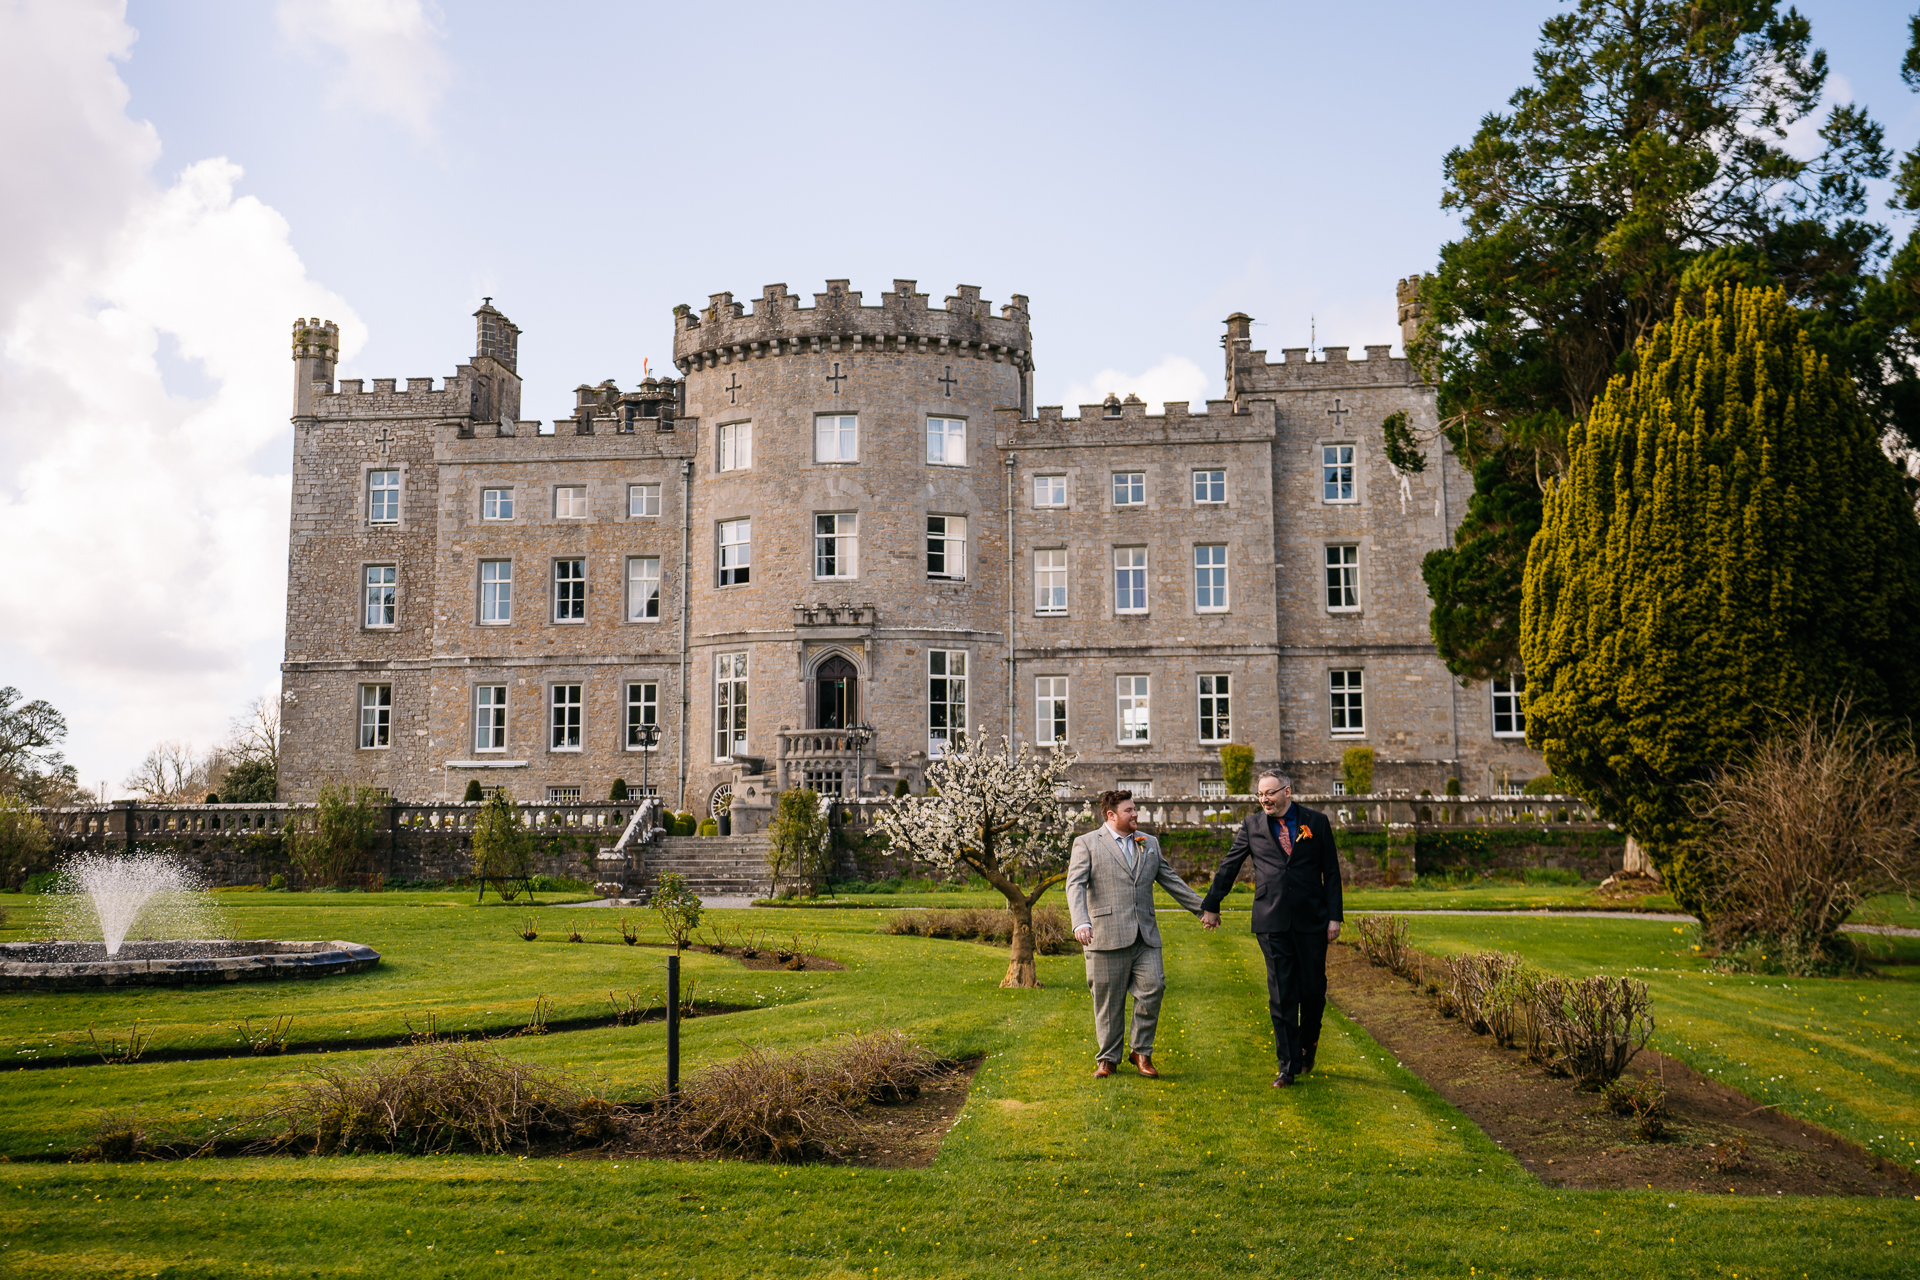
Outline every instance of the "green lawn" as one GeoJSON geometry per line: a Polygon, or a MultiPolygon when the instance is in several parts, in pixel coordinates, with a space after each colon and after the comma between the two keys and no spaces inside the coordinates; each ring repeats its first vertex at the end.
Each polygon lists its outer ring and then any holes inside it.
{"type": "MultiPolygon", "coordinates": [[[[137,1109],[148,1125],[194,1131],[270,1099],[313,1061],[296,1056],[108,1066],[75,1062],[13,1071],[0,1101],[0,1149],[14,1157],[0,1181],[0,1275],[682,1276],[1539,1275],[1909,1275],[1920,1243],[1920,1202],[1572,1192],[1544,1188],[1366,1037],[1333,1016],[1313,1082],[1284,1094],[1271,1090],[1261,962],[1240,912],[1216,935],[1173,917],[1166,924],[1171,988],[1157,1052],[1164,1079],[1092,1082],[1089,1003],[1078,958],[1042,958],[1042,991],[998,991],[1005,953],[979,944],[886,937],[876,911],[797,912],[846,972],[751,972],[718,957],[688,956],[689,973],[754,1010],[686,1025],[691,1063],[735,1054],[743,1043],[797,1046],[878,1024],[909,1027],[944,1055],[985,1055],[970,1102],[932,1168],[901,1171],[674,1162],[371,1157],[105,1165],[31,1160],[84,1143],[104,1112],[137,1109]]],[[[161,1028],[156,1044],[215,1042],[239,1017],[293,1011],[296,1041],[357,1034],[435,1009],[447,1024],[510,1026],[543,993],[563,1012],[591,1009],[608,987],[659,984],[662,952],[518,939],[519,911],[402,895],[249,895],[232,909],[236,933],[353,938],[383,951],[379,970],[306,984],[196,992],[6,997],[8,1047],[142,1016],[161,1028]]],[[[1691,1037],[1726,1044],[1769,1007],[1822,1009],[1833,1045],[1863,1038],[1867,1024],[1913,1034],[1911,983],[1881,978],[1814,995],[1706,983],[1683,940],[1658,922],[1438,918],[1415,925],[1426,945],[1525,944],[1544,963],[1576,969],[1600,948],[1607,968],[1662,964],[1687,973],[1660,988],[1658,1009],[1695,1020],[1691,1037]],[[1887,995],[1867,1018],[1838,996],[1887,995]]],[[[633,1086],[661,1072],[664,1029],[651,1025],[512,1039],[508,1051],[633,1086]]],[[[1915,1107],[1915,1078],[1892,1041],[1881,1048],[1895,1068],[1836,1070],[1816,1100],[1856,1116],[1915,1107]]],[[[612,931],[618,913],[579,910],[582,928],[612,931]]],[[[541,929],[565,925],[565,908],[542,912],[541,929]]],[[[714,914],[763,926],[768,912],[714,914]]]]}

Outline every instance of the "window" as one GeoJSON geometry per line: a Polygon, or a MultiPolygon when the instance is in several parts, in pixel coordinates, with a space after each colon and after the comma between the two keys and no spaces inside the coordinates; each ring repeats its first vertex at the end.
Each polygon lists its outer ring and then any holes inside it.
{"type": "Polygon", "coordinates": [[[928,695],[929,757],[939,758],[967,727],[967,655],[965,651],[936,650],[930,649],[928,653],[928,695]]]}
{"type": "Polygon", "coordinates": [[[360,686],[360,733],[359,742],[362,749],[390,747],[391,732],[392,689],[390,684],[366,684],[360,686]]]}
{"type": "Polygon", "coordinates": [[[1359,609],[1357,560],[1359,548],[1355,545],[1338,545],[1326,547],[1326,576],[1327,608],[1332,611],[1359,609]]]}
{"type": "Polygon", "coordinates": [[[583,486],[560,486],[555,489],[555,499],[554,512],[556,518],[565,519],[584,519],[587,515],[587,489],[583,486]]]}
{"type": "Polygon", "coordinates": [[[718,430],[718,470],[722,472],[750,468],[752,464],[752,422],[742,422],[721,425],[718,430]]]}
{"type": "Polygon", "coordinates": [[[1066,549],[1037,550],[1034,554],[1035,576],[1035,613],[1042,615],[1065,615],[1068,607],[1067,585],[1068,577],[1067,563],[1068,553],[1066,549]]]}
{"type": "Polygon", "coordinates": [[[643,743],[642,726],[658,726],[658,684],[653,682],[635,682],[626,685],[626,749],[657,750],[657,737],[653,747],[643,743]]]}
{"type": "Polygon", "coordinates": [[[816,417],[816,462],[854,462],[858,460],[857,443],[857,417],[853,415],[821,415],[816,417]]]}
{"type": "Polygon", "coordinates": [[[399,470],[378,470],[369,472],[368,511],[369,522],[375,524],[391,524],[399,522],[400,487],[399,470]]]}
{"type": "Polygon", "coordinates": [[[1228,608],[1227,549],[1225,545],[1201,545],[1194,548],[1195,608],[1199,611],[1223,611],[1228,608]]]}
{"type": "Polygon", "coordinates": [[[661,486],[657,484],[633,484],[628,486],[629,517],[658,517],[661,512],[661,486]]]}
{"type": "Polygon", "coordinates": [[[1505,798],[1524,796],[1524,782],[1504,776],[1495,781],[1493,785],[1493,796],[1505,798]]]}
{"type": "Polygon", "coordinates": [[[1147,611],[1147,549],[1143,547],[1122,547],[1114,549],[1115,611],[1119,613],[1143,613],[1147,611]]]}
{"type": "Polygon", "coordinates": [[[857,572],[857,515],[850,513],[835,514],[816,514],[815,519],[815,579],[836,579],[853,578],[857,572]]]}
{"type": "Polygon", "coordinates": [[[1117,789],[1130,792],[1135,800],[1141,800],[1151,798],[1153,794],[1153,783],[1151,779],[1123,779],[1116,782],[1117,789]]]}
{"type": "Polygon", "coordinates": [[[1228,795],[1226,781],[1218,779],[1204,779],[1199,781],[1199,796],[1204,799],[1219,799],[1224,798],[1228,795]]]}
{"type": "Polygon", "coordinates": [[[838,797],[844,795],[844,769],[804,769],[803,774],[805,788],[814,791],[816,795],[838,797]]]}
{"type": "Polygon", "coordinates": [[[507,714],[507,685],[481,685],[475,687],[474,708],[474,749],[481,752],[502,751],[506,748],[507,714]]]}
{"type": "Polygon", "coordinates": [[[719,527],[719,586],[747,584],[750,580],[751,564],[751,519],[720,522],[719,527]]]}
{"type": "Polygon", "coordinates": [[[1335,779],[1332,785],[1332,794],[1337,795],[1344,795],[1348,794],[1344,779],[1335,779]]]}
{"type": "Polygon", "coordinates": [[[716,757],[724,758],[747,751],[748,717],[748,674],[746,653],[716,655],[716,757]]]}
{"type": "Polygon", "coordinates": [[[1036,742],[1041,745],[1065,744],[1069,739],[1068,698],[1068,677],[1038,677],[1035,682],[1036,728],[1036,742]]]}
{"type": "Polygon", "coordinates": [[[513,490],[509,488],[490,488],[483,490],[482,516],[486,520],[512,520],[514,515],[513,490]]]}
{"type": "Polygon", "coordinates": [[[581,796],[581,788],[577,786],[549,786],[546,790],[546,801],[551,804],[576,804],[580,802],[581,796]]]}
{"type": "Polygon", "coordinates": [[[556,684],[551,687],[550,749],[556,751],[578,751],[582,743],[582,686],[578,684],[556,684]]]}
{"type": "Polygon", "coordinates": [[[1058,508],[1067,506],[1067,494],[1066,475],[1036,475],[1034,479],[1034,506],[1038,508],[1058,508]]]}
{"type": "Polygon", "coordinates": [[[1117,694],[1119,738],[1120,743],[1147,743],[1150,739],[1150,677],[1142,675],[1122,675],[1117,679],[1117,694]]]}
{"type": "Polygon", "coordinates": [[[1524,738],[1526,730],[1524,706],[1525,678],[1521,673],[1504,677],[1495,677],[1492,682],[1493,733],[1497,737],[1513,737],[1524,738]]]}
{"type": "Polygon", "coordinates": [[[1192,473],[1193,483],[1193,501],[1197,504],[1223,504],[1226,500],[1225,470],[1197,470],[1192,473]]]}
{"type": "Polygon", "coordinates": [[[628,620],[633,621],[652,621],[660,618],[660,559],[656,557],[630,557],[627,562],[628,575],[628,620]]]}
{"type": "Polygon", "coordinates": [[[963,579],[966,575],[966,555],[967,519],[960,516],[931,516],[927,517],[927,573],[930,578],[963,579]]]}
{"type": "Polygon", "coordinates": [[[960,419],[930,417],[927,421],[927,460],[929,464],[959,466],[966,466],[966,422],[960,419]]]}
{"type": "Polygon", "coordinates": [[[1144,475],[1141,471],[1112,474],[1113,506],[1143,506],[1146,501],[1144,475]]]}
{"type": "Polygon", "coordinates": [[[1363,671],[1358,669],[1330,671],[1330,696],[1331,730],[1334,735],[1360,735],[1364,733],[1363,692],[1363,671]]]}
{"type": "Polygon", "coordinates": [[[1322,446],[1323,499],[1326,503],[1355,501],[1354,471],[1355,446],[1351,444],[1335,444],[1322,446]]]}
{"type": "Polygon", "coordinates": [[[370,565],[364,567],[364,625],[370,628],[395,626],[397,611],[397,567],[393,565],[370,565]]]}
{"type": "Polygon", "coordinates": [[[1203,743],[1230,742],[1232,737],[1230,676],[1226,674],[1204,674],[1199,676],[1199,738],[1203,743]]]}
{"type": "Polygon", "coordinates": [[[586,616],[586,561],[582,559],[565,559],[554,561],[554,618],[555,622],[583,621],[586,616]]]}
{"type": "Polygon", "coordinates": [[[481,603],[480,618],[481,624],[503,624],[511,621],[512,605],[512,566],[509,560],[480,561],[481,603]]]}

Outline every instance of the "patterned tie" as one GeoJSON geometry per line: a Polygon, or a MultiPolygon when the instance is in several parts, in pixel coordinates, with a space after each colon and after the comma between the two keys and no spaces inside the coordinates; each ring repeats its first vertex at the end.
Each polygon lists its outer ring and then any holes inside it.
{"type": "Polygon", "coordinates": [[[1135,854],[1138,836],[1124,836],[1119,839],[1129,870],[1132,871],[1136,865],[1135,854]]]}
{"type": "Polygon", "coordinates": [[[1290,858],[1293,851],[1293,843],[1285,818],[1281,817],[1276,821],[1275,826],[1277,838],[1284,855],[1290,858]]]}

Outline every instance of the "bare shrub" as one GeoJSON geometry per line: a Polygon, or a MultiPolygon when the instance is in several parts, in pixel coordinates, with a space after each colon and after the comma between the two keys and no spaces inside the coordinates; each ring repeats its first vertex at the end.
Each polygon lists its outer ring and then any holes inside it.
{"type": "Polygon", "coordinates": [[[286,1126],[275,1143],[322,1155],[370,1150],[440,1152],[469,1148],[492,1155],[539,1140],[571,1137],[580,1120],[581,1093],[559,1073],[515,1062],[491,1044],[441,1041],[403,1049],[356,1067],[319,1066],[290,1102],[268,1117],[286,1126]]]}
{"type": "Polygon", "coordinates": [[[848,1038],[829,1051],[828,1065],[848,1078],[851,1090],[876,1103],[890,1103],[918,1097],[922,1083],[937,1072],[937,1062],[931,1053],[898,1028],[848,1038]]]}
{"type": "MultiPolygon", "coordinates": [[[[1006,909],[972,907],[967,908],[935,910],[919,909],[894,913],[882,926],[885,933],[943,939],[975,939],[986,942],[1008,942],[1016,928],[1012,913],[1006,909]]],[[[1031,914],[1034,946],[1037,954],[1058,955],[1080,953],[1079,945],[1072,937],[1069,920],[1064,910],[1056,905],[1034,909],[1031,914]]]]}
{"type": "Polygon", "coordinates": [[[852,1092],[851,1082],[840,1073],[821,1069],[814,1055],[753,1048],[735,1060],[706,1068],[683,1085],[677,1100],[656,1107],[652,1123],[682,1137],[700,1150],[785,1162],[815,1158],[832,1153],[852,1141],[860,1129],[852,1108],[866,1098],[852,1092]]]}
{"type": "Polygon", "coordinates": [[[824,1049],[787,1052],[756,1048],[731,1061],[703,1069],[683,1086],[677,1099],[660,1098],[642,1125],[657,1135],[702,1151],[784,1162],[833,1156],[865,1135],[858,1111],[870,1103],[917,1097],[921,1084],[937,1072],[937,1063],[925,1048],[900,1030],[886,1030],[848,1038],[824,1049]]]}
{"type": "Polygon", "coordinates": [[[1603,1091],[1603,1104],[1615,1115],[1635,1118],[1635,1134],[1643,1141],[1658,1141],[1670,1135],[1667,1091],[1658,1079],[1645,1077],[1629,1085],[1621,1078],[1607,1083],[1603,1091]]]}
{"type": "Polygon", "coordinates": [[[1361,950],[1371,964],[1386,968],[1397,974],[1406,974],[1411,962],[1410,924],[1405,917],[1392,915],[1364,915],[1355,918],[1361,950]]]}
{"type": "Polygon", "coordinates": [[[1541,986],[1538,1000],[1557,1051],[1555,1066],[1572,1076],[1580,1088],[1596,1089],[1617,1078],[1652,1035],[1654,1024],[1646,983],[1630,979],[1598,976],[1575,980],[1547,979],[1541,986]]]}
{"type": "Polygon", "coordinates": [[[1847,723],[1843,705],[1831,717],[1812,715],[1789,723],[1739,763],[1716,773],[1702,788],[1697,810],[1709,828],[1700,846],[1706,877],[1706,937],[1726,956],[1743,956],[1800,975],[1851,969],[1856,963],[1851,945],[1837,934],[1841,924],[1870,896],[1887,891],[1912,895],[1920,886],[1920,765],[1911,753],[1896,748],[1880,727],[1847,723]]]}

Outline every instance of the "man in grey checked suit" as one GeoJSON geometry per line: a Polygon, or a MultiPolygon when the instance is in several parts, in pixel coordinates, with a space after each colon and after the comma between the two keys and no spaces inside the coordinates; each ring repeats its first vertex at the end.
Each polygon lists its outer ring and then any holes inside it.
{"type": "Polygon", "coordinates": [[[1106,824],[1074,840],[1065,887],[1075,936],[1084,948],[1098,1044],[1095,1078],[1112,1076],[1120,1059],[1126,998],[1130,991],[1134,1000],[1130,1058],[1144,1077],[1158,1077],[1151,1059],[1165,977],[1153,899],[1153,886],[1160,883],[1181,906],[1200,916],[1203,899],[1162,859],[1156,838],[1137,831],[1137,812],[1130,791],[1103,791],[1100,801],[1106,824]]]}

